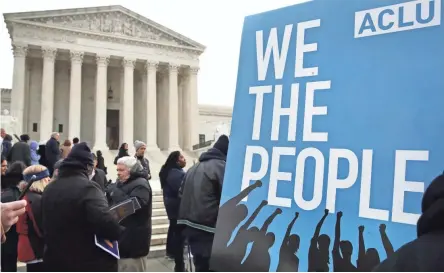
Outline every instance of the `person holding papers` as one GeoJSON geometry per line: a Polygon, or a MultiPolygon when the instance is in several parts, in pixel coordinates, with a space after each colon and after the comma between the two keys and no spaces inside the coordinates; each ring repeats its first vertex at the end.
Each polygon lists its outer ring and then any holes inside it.
{"type": "Polygon", "coordinates": [[[109,200],[111,206],[121,203],[129,199],[134,198],[139,203],[140,207],[131,215],[121,221],[120,224],[126,228],[124,233],[119,241],[119,249],[120,253],[119,268],[119,272],[145,272],[148,270],[147,265],[148,260],[147,257],[150,248],[151,230],[152,200],[152,190],[146,178],[146,171],[137,158],[127,156],[117,159],[117,172],[118,178],[117,183],[113,184],[110,189],[109,200]]]}
{"type": "Polygon", "coordinates": [[[91,151],[87,144],[83,142],[74,146],[69,154],[61,163],[58,174],[54,181],[45,188],[42,197],[43,232],[45,236],[46,247],[43,258],[46,270],[51,272],[55,271],[62,272],[81,272],[88,271],[110,272],[118,270],[117,259],[96,245],[95,241],[96,237],[108,240],[112,242],[120,238],[124,230],[118,223],[109,210],[108,204],[103,192],[90,181],[94,166],[91,151]]]}

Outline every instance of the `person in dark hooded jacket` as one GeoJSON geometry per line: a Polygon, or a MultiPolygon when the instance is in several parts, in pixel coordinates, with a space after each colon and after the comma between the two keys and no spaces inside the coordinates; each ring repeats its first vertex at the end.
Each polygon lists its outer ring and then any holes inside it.
{"type": "Polygon", "coordinates": [[[46,247],[44,255],[45,270],[52,272],[79,272],[90,271],[111,272],[118,270],[117,259],[97,246],[95,242],[95,236],[112,241],[118,240],[124,231],[109,211],[108,203],[102,191],[90,180],[94,167],[91,151],[87,144],[83,142],[74,146],[69,154],[61,163],[57,177],[44,190],[42,197],[43,230],[45,237],[46,247]]]}
{"type": "Polygon", "coordinates": [[[182,233],[187,239],[192,252],[196,271],[203,272],[209,271],[209,264],[220,202],[229,142],[227,135],[221,135],[211,149],[201,155],[198,163],[189,169],[184,179],[181,191],[182,196],[177,223],[186,226],[182,233]]]}
{"type": "Polygon", "coordinates": [[[425,192],[422,201],[422,214],[417,223],[417,238],[401,247],[387,259],[377,266],[373,271],[378,272],[444,272],[444,262],[443,258],[444,248],[444,175],[441,175],[434,179],[425,192]]]}

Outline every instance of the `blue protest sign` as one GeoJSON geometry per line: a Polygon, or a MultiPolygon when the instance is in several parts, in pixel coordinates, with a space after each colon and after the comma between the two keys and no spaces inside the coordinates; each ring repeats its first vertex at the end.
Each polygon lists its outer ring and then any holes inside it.
{"type": "Polygon", "coordinates": [[[318,0],[247,17],[244,23],[240,53],[238,77],[227,164],[211,263],[213,270],[221,271],[369,271],[402,245],[416,237],[416,223],[421,213],[421,198],[428,185],[444,169],[444,124],[442,104],[444,100],[444,28],[441,23],[442,0],[426,0],[322,1],[318,0]]]}

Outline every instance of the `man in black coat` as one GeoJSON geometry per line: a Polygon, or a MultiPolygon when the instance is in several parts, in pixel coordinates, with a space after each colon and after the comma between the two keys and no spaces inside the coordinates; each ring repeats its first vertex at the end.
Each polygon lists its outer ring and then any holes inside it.
{"type": "Polygon", "coordinates": [[[84,143],[78,143],[72,150],[68,156],[62,162],[56,179],[46,187],[42,197],[43,228],[45,236],[46,246],[44,255],[45,269],[49,271],[68,272],[98,271],[103,272],[117,271],[118,267],[116,258],[95,245],[95,236],[112,241],[119,239],[124,229],[118,224],[109,211],[107,200],[102,191],[89,180],[93,169],[93,160],[90,148],[84,143]]]}
{"type": "Polygon", "coordinates": [[[30,148],[27,142],[31,139],[28,135],[25,134],[20,136],[20,142],[15,143],[12,147],[7,157],[9,163],[11,164],[15,162],[19,161],[23,162],[26,166],[30,166],[31,164],[31,159],[30,148]]]}
{"type": "Polygon", "coordinates": [[[444,262],[443,258],[444,248],[444,174],[436,177],[427,189],[423,197],[422,204],[422,214],[417,223],[417,239],[404,245],[373,270],[377,272],[444,272],[444,262]]]}
{"type": "Polygon", "coordinates": [[[114,205],[134,197],[139,203],[141,207],[133,214],[122,220],[121,225],[125,227],[126,231],[119,241],[120,250],[119,271],[130,272],[144,272],[148,271],[147,264],[148,261],[147,256],[150,250],[152,203],[152,190],[146,178],[146,172],[143,167],[135,157],[123,157],[117,160],[117,167],[118,181],[109,188],[110,205],[114,205]]]}
{"type": "Polygon", "coordinates": [[[59,133],[55,132],[51,134],[51,137],[47,142],[45,146],[45,154],[47,162],[47,167],[49,171],[51,176],[52,176],[54,169],[54,165],[60,158],[61,151],[60,150],[59,137],[60,137],[59,133]]]}
{"type": "Polygon", "coordinates": [[[225,135],[221,135],[211,149],[201,155],[199,159],[199,163],[191,167],[187,172],[181,187],[180,194],[182,195],[177,223],[184,226],[182,235],[187,238],[194,260],[196,272],[208,272],[210,268],[210,261],[215,229],[218,215],[227,156],[229,144],[229,138],[225,135]]]}

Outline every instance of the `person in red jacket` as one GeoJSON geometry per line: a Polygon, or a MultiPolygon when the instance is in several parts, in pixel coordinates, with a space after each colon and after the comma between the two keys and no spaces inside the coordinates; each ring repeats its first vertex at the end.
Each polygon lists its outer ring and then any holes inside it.
{"type": "Polygon", "coordinates": [[[35,180],[26,194],[24,198],[28,203],[25,214],[21,215],[17,223],[17,231],[19,235],[18,248],[18,260],[21,262],[26,263],[27,272],[44,272],[43,255],[45,242],[44,242],[42,226],[42,218],[41,201],[43,190],[51,181],[49,172],[47,168],[41,165],[34,165],[25,169],[23,173],[24,180],[29,183],[31,180],[35,180]]]}

